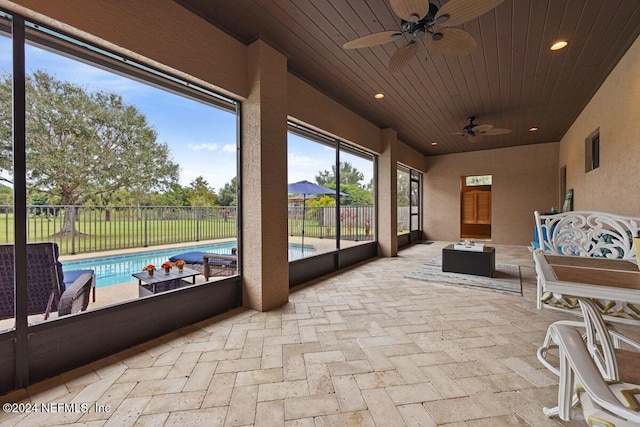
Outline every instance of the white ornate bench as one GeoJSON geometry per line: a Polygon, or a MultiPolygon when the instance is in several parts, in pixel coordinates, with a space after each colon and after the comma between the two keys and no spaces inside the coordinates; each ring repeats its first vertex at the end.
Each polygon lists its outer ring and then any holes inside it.
{"type": "MultiPolygon", "coordinates": [[[[545,253],[555,255],[583,256],[625,259],[637,261],[633,238],[639,237],[640,217],[626,217],[608,213],[588,211],[576,211],[554,214],[541,214],[537,210],[534,214],[536,223],[536,235],[534,240],[545,253]]],[[[623,302],[598,300],[596,303],[607,320],[612,320],[627,323],[635,323],[640,322],[640,307],[623,302]]],[[[545,291],[544,281],[541,276],[537,274],[537,306],[539,310],[543,307],[579,312],[579,307],[577,299],[570,296],[560,296],[545,291]]]]}

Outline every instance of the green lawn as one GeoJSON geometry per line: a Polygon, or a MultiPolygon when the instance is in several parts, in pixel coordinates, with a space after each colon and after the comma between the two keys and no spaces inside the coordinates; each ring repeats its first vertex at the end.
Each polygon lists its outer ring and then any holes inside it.
{"type": "MultiPolygon", "coordinates": [[[[157,215],[149,215],[150,219],[144,215],[132,215],[132,211],[111,211],[110,220],[106,220],[104,211],[95,210],[79,217],[75,224],[76,234],[69,236],[56,235],[62,227],[63,215],[51,216],[43,216],[29,215],[28,224],[28,242],[54,241],[58,244],[62,255],[131,248],[167,244],[237,237],[236,221],[234,216],[229,216],[226,220],[220,215],[202,214],[200,218],[194,214],[186,218],[180,218],[186,211],[179,209],[165,209],[161,214],[168,218],[156,219],[157,215]]],[[[336,235],[335,227],[322,226],[319,221],[307,218],[304,224],[305,237],[332,238],[336,235]]],[[[0,214],[0,243],[14,243],[14,221],[13,214],[0,214]]],[[[346,239],[369,240],[373,230],[366,230],[362,227],[350,227],[342,225],[341,234],[346,239]]],[[[303,228],[301,219],[288,219],[289,235],[300,236],[303,228]]]]}
{"type": "MultiPolygon", "coordinates": [[[[61,254],[67,254],[138,247],[194,241],[236,237],[236,218],[220,219],[161,219],[145,220],[116,218],[108,221],[103,218],[84,219],[76,222],[76,229],[78,233],[72,236],[59,236],[55,234],[62,228],[62,219],[51,219],[30,216],[28,226],[28,242],[54,241],[59,245],[61,254]]],[[[0,243],[14,243],[14,223],[12,215],[1,215],[0,220],[0,243]]]]}

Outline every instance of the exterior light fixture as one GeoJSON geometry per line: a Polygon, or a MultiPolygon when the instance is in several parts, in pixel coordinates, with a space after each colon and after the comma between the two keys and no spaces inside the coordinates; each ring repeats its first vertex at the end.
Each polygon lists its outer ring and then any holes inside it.
{"type": "Polygon", "coordinates": [[[566,41],[558,41],[551,46],[550,49],[554,51],[562,49],[568,45],[568,42],[566,41]]]}
{"type": "Polygon", "coordinates": [[[431,146],[435,146],[439,143],[436,142],[431,142],[431,146]]]}
{"type": "Polygon", "coordinates": [[[375,97],[373,98],[380,99],[384,98],[385,95],[382,93],[377,93],[373,96],[375,97]]]}
{"type": "Polygon", "coordinates": [[[538,127],[537,127],[533,126],[535,127],[530,127],[529,130],[529,132],[533,132],[538,131],[538,127]]]}

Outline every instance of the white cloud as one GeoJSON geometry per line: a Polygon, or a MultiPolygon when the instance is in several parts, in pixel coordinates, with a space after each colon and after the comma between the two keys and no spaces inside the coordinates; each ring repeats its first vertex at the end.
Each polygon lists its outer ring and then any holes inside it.
{"type": "Polygon", "coordinates": [[[222,151],[224,152],[231,153],[235,153],[236,151],[236,145],[234,144],[225,144],[224,146],[223,144],[222,151]]]}
{"type": "Polygon", "coordinates": [[[318,158],[308,156],[289,153],[288,158],[288,163],[290,167],[297,167],[301,168],[314,167],[318,166],[319,162],[318,158]]]}
{"type": "Polygon", "coordinates": [[[214,152],[206,151],[195,153],[189,150],[177,150],[172,152],[175,158],[175,162],[181,166],[180,176],[179,180],[181,185],[186,186],[198,176],[202,176],[212,188],[213,186],[217,191],[233,178],[237,175],[236,167],[235,154],[224,153],[219,150],[214,152]]]}
{"type": "Polygon", "coordinates": [[[216,143],[201,143],[199,144],[188,144],[188,146],[191,150],[198,151],[204,150],[207,151],[216,151],[219,149],[219,145],[216,143]]]}
{"type": "Polygon", "coordinates": [[[180,181],[181,185],[186,186],[195,179],[200,176],[204,178],[211,188],[212,186],[217,192],[236,175],[236,170],[234,162],[216,163],[214,168],[205,158],[204,161],[194,162],[188,165],[183,165],[180,177],[180,181]]]}

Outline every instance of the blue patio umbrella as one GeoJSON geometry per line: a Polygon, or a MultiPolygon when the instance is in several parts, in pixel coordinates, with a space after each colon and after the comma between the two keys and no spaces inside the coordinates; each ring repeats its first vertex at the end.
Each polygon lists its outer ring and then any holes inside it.
{"type": "MultiPolygon", "coordinates": [[[[288,184],[288,194],[299,194],[303,196],[303,211],[302,234],[302,253],[304,253],[304,228],[306,208],[306,196],[309,195],[332,194],[336,194],[336,190],[325,187],[305,180],[294,183],[288,184]]],[[[348,195],[341,192],[340,195],[348,195]]]]}
{"type": "Polygon", "coordinates": [[[325,187],[305,180],[294,183],[288,184],[288,193],[293,194],[309,195],[328,194],[335,194],[336,190],[325,187]]]}

